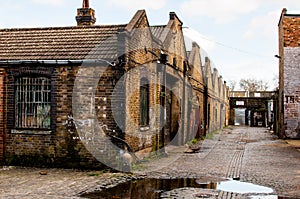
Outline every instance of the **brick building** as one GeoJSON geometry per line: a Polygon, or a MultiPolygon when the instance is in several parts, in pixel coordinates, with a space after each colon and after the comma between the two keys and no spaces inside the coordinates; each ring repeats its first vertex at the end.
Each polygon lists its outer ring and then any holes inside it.
{"type": "Polygon", "coordinates": [[[215,68],[212,74],[209,59],[202,65],[199,46],[194,42],[191,50],[187,51],[182,28],[182,23],[175,13],[171,12],[167,25],[157,26],[149,26],[145,10],[138,10],[128,24],[114,25],[96,25],[95,11],[89,7],[89,1],[85,0],[76,17],[78,26],[74,27],[27,28],[19,29],[0,29],[1,48],[0,49],[0,161],[5,164],[40,166],[75,167],[100,167],[104,164],[122,170],[118,165],[124,148],[129,147],[133,152],[142,151],[146,153],[160,149],[169,144],[181,145],[192,139],[221,128],[227,124],[228,94],[226,85],[215,68]]]}
{"type": "Polygon", "coordinates": [[[300,27],[300,14],[288,14],[286,9],[283,8],[280,20],[278,25],[279,33],[279,99],[279,107],[278,105],[279,119],[278,132],[280,137],[285,138],[285,137],[292,138],[300,138],[300,94],[300,27]]]}

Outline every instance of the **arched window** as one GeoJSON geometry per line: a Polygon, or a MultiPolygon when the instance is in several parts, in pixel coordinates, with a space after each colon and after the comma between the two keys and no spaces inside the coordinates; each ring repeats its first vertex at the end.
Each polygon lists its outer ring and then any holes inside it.
{"type": "Polygon", "coordinates": [[[50,125],[51,121],[50,117],[51,101],[51,83],[50,78],[44,77],[28,77],[17,77],[15,84],[15,127],[18,128],[43,129],[50,129],[50,125]]]}
{"type": "Polygon", "coordinates": [[[149,83],[148,80],[146,78],[142,78],[140,82],[140,126],[148,126],[149,124],[149,115],[150,97],[149,83]]]}

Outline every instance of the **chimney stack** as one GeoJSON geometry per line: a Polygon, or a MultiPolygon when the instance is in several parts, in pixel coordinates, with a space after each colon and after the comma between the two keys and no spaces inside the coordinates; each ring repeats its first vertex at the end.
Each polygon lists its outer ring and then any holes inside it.
{"type": "Polygon", "coordinates": [[[95,10],[89,7],[89,0],[83,0],[82,8],[78,8],[77,11],[76,22],[77,20],[77,26],[90,26],[94,25],[96,21],[95,14],[95,10]]]}

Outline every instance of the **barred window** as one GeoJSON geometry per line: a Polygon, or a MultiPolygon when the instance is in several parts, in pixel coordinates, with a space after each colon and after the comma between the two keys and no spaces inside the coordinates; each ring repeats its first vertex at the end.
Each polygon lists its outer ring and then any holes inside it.
{"type": "Polygon", "coordinates": [[[140,124],[141,126],[145,126],[149,125],[149,108],[150,102],[149,104],[150,99],[149,92],[149,84],[147,79],[143,78],[142,77],[140,84],[140,124]]]}
{"type": "Polygon", "coordinates": [[[48,129],[50,128],[51,118],[50,120],[51,98],[51,83],[49,78],[45,77],[20,77],[16,79],[15,86],[15,127],[18,128],[48,129]]]}

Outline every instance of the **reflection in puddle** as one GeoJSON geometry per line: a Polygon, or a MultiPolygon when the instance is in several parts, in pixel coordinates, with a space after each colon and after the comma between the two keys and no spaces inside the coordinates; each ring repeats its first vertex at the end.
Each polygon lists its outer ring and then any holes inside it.
{"type": "Polygon", "coordinates": [[[202,178],[204,179],[185,178],[180,179],[146,179],[131,181],[124,183],[122,183],[114,187],[106,189],[96,192],[83,194],[82,197],[89,198],[148,198],[159,199],[165,193],[172,190],[176,190],[177,194],[181,195],[184,193],[180,193],[181,188],[196,188],[202,190],[220,191],[237,193],[242,194],[269,194],[274,191],[270,188],[261,186],[249,183],[232,180],[216,179],[202,178]]]}
{"type": "Polygon", "coordinates": [[[221,190],[226,192],[230,192],[243,194],[248,193],[272,193],[273,191],[273,189],[266,187],[257,185],[250,183],[233,180],[227,180],[229,181],[219,182],[216,189],[221,190]]]}
{"type": "Polygon", "coordinates": [[[274,195],[269,195],[265,196],[250,196],[250,199],[278,199],[278,196],[274,195]]]}

